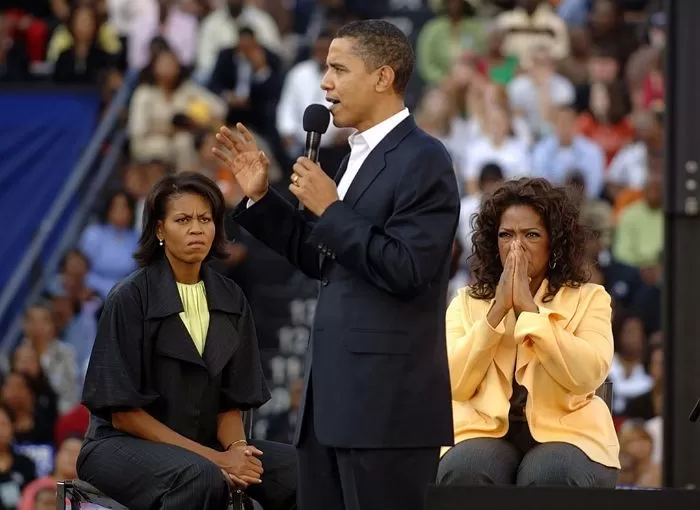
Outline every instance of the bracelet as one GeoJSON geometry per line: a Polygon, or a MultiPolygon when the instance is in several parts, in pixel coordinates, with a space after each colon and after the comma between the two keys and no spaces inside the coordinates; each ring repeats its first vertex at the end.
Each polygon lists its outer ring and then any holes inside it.
{"type": "Polygon", "coordinates": [[[247,445],[247,441],[244,439],[240,439],[242,440],[237,440],[231,443],[226,447],[226,451],[230,450],[233,447],[239,445],[247,445]]]}

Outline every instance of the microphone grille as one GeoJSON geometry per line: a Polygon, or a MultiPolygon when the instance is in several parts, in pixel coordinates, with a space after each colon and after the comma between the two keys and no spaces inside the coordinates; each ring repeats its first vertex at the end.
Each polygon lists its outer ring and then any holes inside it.
{"type": "Polygon", "coordinates": [[[324,105],[318,104],[311,104],[305,109],[303,117],[303,128],[305,132],[315,132],[323,134],[327,131],[330,121],[330,112],[324,105]]]}

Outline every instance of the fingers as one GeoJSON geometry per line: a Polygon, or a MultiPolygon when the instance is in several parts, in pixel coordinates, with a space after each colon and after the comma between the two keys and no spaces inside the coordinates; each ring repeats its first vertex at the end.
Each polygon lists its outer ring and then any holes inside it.
{"type": "Polygon", "coordinates": [[[216,136],[217,141],[223,145],[228,151],[235,155],[245,152],[256,150],[257,148],[254,137],[252,135],[243,124],[239,123],[236,126],[237,133],[235,133],[226,126],[222,126],[219,130],[216,136]]]}
{"type": "Polygon", "coordinates": [[[249,483],[243,480],[243,478],[237,476],[232,474],[228,473],[228,478],[234,483],[236,487],[247,488],[249,485],[249,483]]]}
{"type": "Polygon", "coordinates": [[[237,130],[241,135],[246,143],[253,144],[255,143],[254,137],[252,135],[243,124],[239,122],[235,125],[237,130]]]}
{"type": "Polygon", "coordinates": [[[246,483],[246,487],[251,484],[258,484],[262,483],[262,482],[261,478],[255,475],[241,474],[239,477],[242,481],[246,483]]]}
{"type": "Polygon", "coordinates": [[[290,191],[296,198],[301,199],[301,188],[297,185],[293,183],[291,184],[290,184],[288,188],[290,191]]]}
{"type": "Polygon", "coordinates": [[[249,460],[247,465],[249,469],[253,470],[255,473],[262,474],[264,470],[263,466],[259,459],[252,457],[249,460]]]}
{"type": "Polygon", "coordinates": [[[299,158],[295,164],[293,166],[293,172],[301,177],[307,175],[311,172],[305,163],[300,161],[302,159],[306,159],[304,158],[299,158]]]}
{"type": "Polygon", "coordinates": [[[319,165],[310,159],[304,156],[297,158],[294,167],[295,171],[301,175],[311,172],[318,171],[322,171],[319,165]]]}
{"type": "Polygon", "coordinates": [[[246,459],[249,465],[258,467],[262,468],[262,464],[261,460],[256,457],[251,456],[246,459]]]}
{"type": "Polygon", "coordinates": [[[223,475],[226,482],[230,489],[231,488],[235,488],[235,483],[231,478],[229,475],[229,474],[222,470],[223,475]]]}
{"type": "Polygon", "coordinates": [[[224,126],[219,129],[219,130],[215,137],[217,141],[222,145],[229,151],[233,153],[237,153],[235,141],[238,138],[228,127],[224,126]]]}
{"type": "Polygon", "coordinates": [[[259,457],[263,455],[263,452],[257,448],[253,446],[249,446],[248,449],[249,452],[254,455],[259,457]]]}
{"type": "Polygon", "coordinates": [[[213,149],[212,147],[212,152],[217,159],[218,159],[227,166],[231,166],[232,162],[229,155],[225,153],[216,147],[214,147],[213,149]]]}
{"type": "Polygon", "coordinates": [[[251,465],[253,464],[246,466],[246,471],[243,472],[251,476],[254,476],[259,478],[263,473],[264,472],[264,468],[260,465],[251,465]]]}

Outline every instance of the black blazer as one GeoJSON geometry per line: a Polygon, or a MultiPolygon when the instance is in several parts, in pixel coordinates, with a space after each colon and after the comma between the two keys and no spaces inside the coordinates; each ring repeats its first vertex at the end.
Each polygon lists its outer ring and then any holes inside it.
{"type": "MultiPolygon", "coordinates": [[[[243,201],[234,218],[251,233],[321,283],[307,365],[310,365],[316,434],[320,443],[337,448],[381,448],[430,447],[454,444],[451,399],[445,337],[445,313],[450,255],[459,215],[458,189],[450,158],[442,144],[417,128],[411,116],[390,132],[368,156],[343,200],[331,205],[315,224],[310,223],[289,203],[273,190],[248,209],[243,201]]],[[[347,157],[338,174],[337,182],[345,169],[347,157]]]]}
{"type": "Polygon", "coordinates": [[[182,435],[203,445],[221,449],[217,436],[217,415],[228,410],[258,408],[270,398],[263,374],[251,310],[237,285],[204,264],[201,272],[206,290],[210,319],[203,356],[199,354],[179,315],[183,307],[169,263],[164,259],[136,271],[110,292],[104,306],[84,385],[82,402],[92,413],[88,438],[99,439],[121,433],[111,428],[111,412],[140,408],[182,435]]]}
{"type": "Polygon", "coordinates": [[[80,60],[77,58],[73,47],[61,52],[54,68],[53,80],[60,83],[75,84],[100,85],[109,71],[116,67],[115,62],[115,57],[101,49],[97,45],[93,45],[85,60],[80,60]]]}

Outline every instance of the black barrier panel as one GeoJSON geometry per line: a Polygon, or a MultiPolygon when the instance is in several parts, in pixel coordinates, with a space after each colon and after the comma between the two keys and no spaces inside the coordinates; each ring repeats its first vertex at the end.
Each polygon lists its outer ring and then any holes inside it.
{"type": "Polygon", "coordinates": [[[700,130],[700,68],[697,64],[697,54],[700,47],[700,31],[697,26],[700,15],[700,3],[696,1],[675,0],[667,2],[668,25],[667,80],[665,207],[665,246],[663,256],[665,267],[663,282],[663,313],[665,377],[664,420],[664,479],[666,487],[700,487],[700,424],[689,422],[688,417],[700,396],[700,316],[697,312],[697,304],[700,300],[700,277],[698,252],[700,248],[700,147],[697,134],[700,130]]]}
{"type": "Polygon", "coordinates": [[[314,316],[319,283],[308,278],[296,271],[294,276],[281,285],[260,285],[255,290],[255,299],[256,307],[254,312],[258,326],[262,361],[271,394],[271,400],[255,414],[254,437],[284,442],[291,442],[296,418],[295,413],[304,372],[304,362],[314,316]]]}
{"type": "Polygon", "coordinates": [[[433,486],[428,489],[425,510],[461,510],[478,508],[492,510],[518,510],[522,509],[551,510],[622,510],[628,508],[636,510],[700,510],[700,491],[694,491],[670,489],[660,490],[616,490],[564,488],[468,487],[437,487],[433,486]]]}

